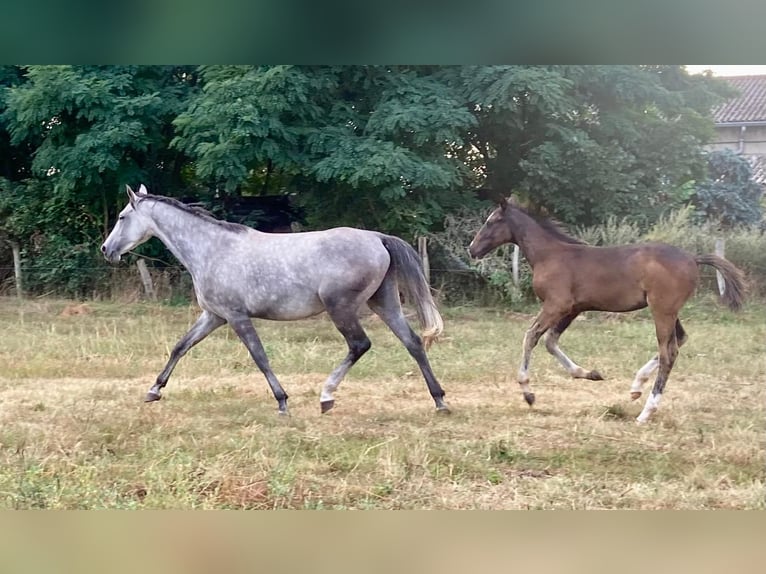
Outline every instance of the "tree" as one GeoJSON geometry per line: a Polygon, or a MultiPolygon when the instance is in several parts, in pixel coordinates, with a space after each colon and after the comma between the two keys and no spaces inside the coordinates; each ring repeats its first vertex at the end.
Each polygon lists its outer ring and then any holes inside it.
{"type": "Polygon", "coordinates": [[[220,185],[227,192],[294,192],[307,209],[309,222],[314,226],[351,225],[376,228],[410,236],[440,223],[446,210],[468,196],[460,189],[464,167],[450,149],[461,141],[464,130],[475,122],[471,113],[463,107],[458,95],[439,78],[439,68],[426,67],[346,66],[274,66],[252,67],[216,66],[201,69],[203,88],[176,121],[179,134],[173,145],[194,157],[197,175],[220,185]]]}
{"type": "Polygon", "coordinates": [[[739,225],[753,225],[761,221],[762,213],[760,201],[763,195],[763,186],[752,180],[751,166],[746,158],[730,150],[720,150],[707,153],[707,178],[696,185],[691,202],[694,207],[705,219],[715,221],[725,228],[730,228],[739,225]]]}
{"type": "Polygon", "coordinates": [[[12,148],[26,151],[27,168],[6,180],[0,207],[8,212],[7,217],[15,234],[24,239],[26,255],[54,269],[52,274],[38,273],[40,281],[65,287],[71,292],[84,291],[90,279],[87,272],[80,272],[80,283],[71,277],[79,270],[93,268],[99,255],[96,247],[108,231],[110,221],[122,203],[125,182],[145,182],[154,190],[178,189],[186,159],[183,153],[168,147],[173,134],[172,122],[194,86],[194,68],[166,66],[31,66],[22,70],[24,81],[16,81],[4,93],[5,108],[1,116],[12,148]]]}
{"type": "Polygon", "coordinates": [[[722,81],[702,76],[689,76],[680,66],[476,66],[455,68],[450,82],[464,94],[466,107],[475,111],[479,123],[468,131],[471,145],[464,157],[484,177],[486,186],[505,194],[515,191],[569,223],[592,225],[611,215],[652,221],[664,209],[688,200],[689,181],[699,179],[705,168],[698,149],[713,134],[708,112],[719,96],[731,93],[722,81]]]}

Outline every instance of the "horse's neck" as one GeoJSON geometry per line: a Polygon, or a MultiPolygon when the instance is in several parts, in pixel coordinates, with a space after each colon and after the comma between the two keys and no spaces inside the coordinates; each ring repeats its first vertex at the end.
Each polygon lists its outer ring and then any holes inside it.
{"type": "Polygon", "coordinates": [[[515,211],[512,218],[511,222],[514,232],[514,236],[522,254],[533,268],[537,264],[546,258],[556,243],[560,242],[555,238],[530,216],[520,211],[515,211]]]}
{"type": "Polygon", "coordinates": [[[152,218],[155,224],[155,234],[179,261],[192,275],[213,256],[210,252],[214,249],[216,232],[220,232],[215,223],[210,222],[170,205],[155,201],[152,207],[152,218]]]}

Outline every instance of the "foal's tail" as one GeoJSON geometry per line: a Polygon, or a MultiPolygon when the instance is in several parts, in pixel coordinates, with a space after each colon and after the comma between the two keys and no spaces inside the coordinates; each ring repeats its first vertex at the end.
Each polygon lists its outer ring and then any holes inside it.
{"type": "Polygon", "coordinates": [[[391,269],[395,272],[398,283],[403,288],[407,296],[415,305],[417,317],[424,331],[422,335],[424,345],[427,350],[443,331],[443,321],[431,294],[429,286],[425,278],[417,252],[407,243],[401,239],[390,235],[378,234],[391,257],[391,269]]]}
{"type": "Polygon", "coordinates": [[[723,301],[728,307],[734,311],[738,311],[741,307],[744,299],[745,289],[745,282],[743,272],[727,260],[713,254],[696,256],[695,260],[697,264],[708,265],[714,267],[723,276],[725,287],[722,297],[723,301]]]}

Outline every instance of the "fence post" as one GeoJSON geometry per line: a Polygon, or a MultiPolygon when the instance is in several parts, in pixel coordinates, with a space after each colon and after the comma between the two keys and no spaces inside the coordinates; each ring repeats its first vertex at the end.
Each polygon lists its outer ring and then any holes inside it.
{"type": "MultiPolygon", "coordinates": [[[[714,251],[717,256],[721,257],[725,257],[725,239],[719,237],[715,240],[715,244],[714,251]]],[[[719,293],[723,297],[725,290],[725,282],[723,277],[721,273],[716,269],[716,275],[719,293]]]]}
{"type": "Polygon", "coordinates": [[[417,240],[419,256],[420,256],[424,274],[426,279],[426,281],[430,286],[430,265],[427,247],[427,237],[421,236],[417,240]]]}
{"type": "Polygon", "coordinates": [[[517,244],[513,244],[512,261],[512,278],[514,286],[518,287],[519,283],[519,267],[520,249],[517,244]]]}
{"type": "Polygon", "coordinates": [[[10,241],[14,265],[15,285],[17,298],[23,298],[23,289],[22,274],[20,250],[20,245],[15,241],[10,241]]]}
{"type": "Polygon", "coordinates": [[[137,266],[144,288],[146,294],[149,299],[156,302],[156,295],[154,290],[153,285],[152,279],[145,262],[143,259],[137,259],[137,266]]]}

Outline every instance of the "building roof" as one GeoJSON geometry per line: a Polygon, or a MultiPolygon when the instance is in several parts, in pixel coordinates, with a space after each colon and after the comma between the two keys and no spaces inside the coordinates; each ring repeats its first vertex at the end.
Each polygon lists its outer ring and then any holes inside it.
{"type": "Polygon", "coordinates": [[[737,76],[720,78],[725,80],[739,91],[740,95],[730,99],[712,110],[713,117],[715,124],[739,124],[755,122],[766,122],[766,75],[759,75],[755,76],[737,76]]]}

